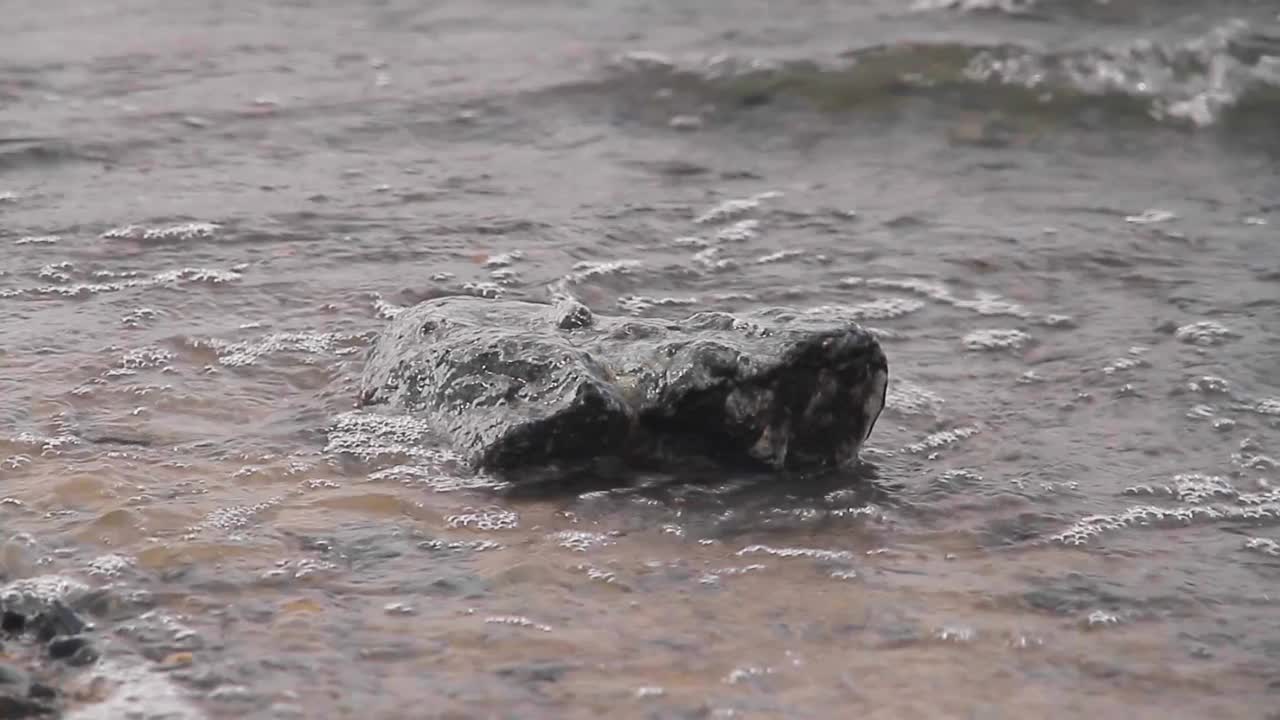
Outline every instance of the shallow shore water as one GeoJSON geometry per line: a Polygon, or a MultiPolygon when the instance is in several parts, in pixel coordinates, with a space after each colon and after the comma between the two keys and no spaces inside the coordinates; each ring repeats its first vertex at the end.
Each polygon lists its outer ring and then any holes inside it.
{"type": "MultiPolygon", "coordinates": [[[[106,603],[94,620],[95,664],[58,672],[64,715],[76,718],[659,718],[1272,718],[1280,693],[1280,107],[1280,12],[1273,3],[1111,0],[871,2],[346,2],[304,0],[240,3],[57,0],[4,10],[0,63],[0,589],[106,603]],[[418,420],[354,407],[366,348],[391,316],[422,299],[454,294],[541,300],[567,292],[601,314],[675,318],[706,309],[838,306],[879,334],[890,363],[889,401],[857,469],[808,481],[749,475],[600,477],[588,487],[510,487],[464,471],[418,420]]],[[[20,645],[6,641],[8,664],[26,662],[20,645]]]]}

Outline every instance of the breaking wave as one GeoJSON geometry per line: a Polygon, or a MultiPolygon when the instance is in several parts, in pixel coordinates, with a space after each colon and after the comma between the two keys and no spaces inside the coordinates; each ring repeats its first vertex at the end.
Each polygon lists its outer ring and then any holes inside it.
{"type": "Polygon", "coordinates": [[[809,60],[776,62],[724,55],[678,58],[647,52],[629,52],[616,58],[610,69],[625,83],[653,85],[660,95],[688,93],[738,106],[761,106],[781,97],[801,97],[828,111],[875,105],[901,96],[920,95],[1016,114],[1098,109],[1122,115],[1131,115],[1174,126],[1201,128],[1215,125],[1237,113],[1268,116],[1280,110],[1280,27],[1263,27],[1232,19],[1199,36],[1177,42],[1136,39],[1112,46],[1053,53],[1018,44],[981,45],[919,42],[877,46],[848,51],[830,63],[809,60]]]}

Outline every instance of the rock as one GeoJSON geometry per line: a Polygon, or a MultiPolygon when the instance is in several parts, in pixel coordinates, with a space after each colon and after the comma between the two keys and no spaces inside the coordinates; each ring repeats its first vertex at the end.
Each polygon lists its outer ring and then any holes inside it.
{"type": "Polygon", "coordinates": [[[0,720],[5,720],[45,716],[55,714],[55,708],[39,700],[25,697],[19,697],[0,693],[0,720]]]}
{"type": "Polygon", "coordinates": [[[843,465],[855,459],[883,408],[888,375],[886,358],[872,334],[827,307],[809,311],[773,309],[740,316],[702,311],[677,322],[596,316],[572,299],[555,305],[465,297],[429,299],[398,314],[373,344],[361,382],[360,405],[382,405],[421,416],[474,467],[498,470],[607,456],[667,460],[695,454],[725,462],[746,461],[778,469],[817,469],[843,465]]]}
{"type": "Polygon", "coordinates": [[[60,600],[52,600],[46,609],[30,620],[31,628],[40,642],[47,642],[60,635],[76,635],[87,628],[87,624],[60,600]]]}
{"type": "Polygon", "coordinates": [[[36,700],[47,701],[52,701],[56,699],[58,695],[57,690],[51,686],[37,682],[33,682],[28,689],[28,697],[36,700]]]}
{"type": "Polygon", "coordinates": [[[28,674],[22,670],[12,665],[5,663],[0,663],[0,692],[26,694],[30,682],[28,674]]]}
{"type": "Polygon", "coordinates": [[[0,630],[8,634],[21,634],[25,628],[26,622],[26,617],[20,613],[5,609],[0,617],[0,630]]]}
{"type": "Polygon", "coordinates": [[[555,661],[537,661],[502,667],[495,670],[497,675],[526,684],[553,683],[557,682],[567,673],[578,668],[574,665],[555,661]]]}
{"type": "Polygon", "coordinates": [[[69,637],[57,637],[48,642],[47,649],[50,658],[64,661],[73,666],[81,666],[90,664],[98,659],[98,654],[86,638],[79,636],[71,636],[69,637]]]}

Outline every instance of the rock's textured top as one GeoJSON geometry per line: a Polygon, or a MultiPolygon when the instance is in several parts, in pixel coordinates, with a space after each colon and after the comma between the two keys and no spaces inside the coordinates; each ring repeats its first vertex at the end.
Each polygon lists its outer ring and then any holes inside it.
{"type": "Polygon", "coordinates": [[[588,308],[570,299],[555,305],[465,297],[431,299],[406,310],[392,320],[372,348],[361,384],[361,405],[386,405],[422,416],[476,467],[499,469],[607,456],[665,458],[694,454],[728,462],[751,460],[776,468],[800,469],[839,466],[855,458],[883,408],[888,375],[886,358],[874,337],[855,323],[827,312],[772,309],[741,315],[703,311],[678,322],[594,316],[588,308]]]}

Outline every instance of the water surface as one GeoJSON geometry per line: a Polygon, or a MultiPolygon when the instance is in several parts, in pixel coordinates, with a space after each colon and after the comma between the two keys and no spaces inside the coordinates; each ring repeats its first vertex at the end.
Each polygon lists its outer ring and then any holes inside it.
{"type": "Polygon", "coordinates": [[[1280,130],[1280,12],[1272,3],[1045,0],[1038,2],[445,2],[53,2],[4,9],[0,71],[0,567],[10,583],[62,575],[64,593],[107,586],[116,608],[100,628],[105,658],[81,679],[107,678],[71,715],[213,718],[537,718],[1266,717],[1280,690],[1280,245],[1280,130]],[[858,471],[791,484],[766,476],[608,478],[571,492],[513,492],[462,472],[416,420],[356,412],[355,387],[370,340],[397,310],[428,297],[459,293],[539,300],[568,290],[599,313],[671,318],[704,309],[838,306],[880,333],[891,367],[890,400],[858,471]]]}

